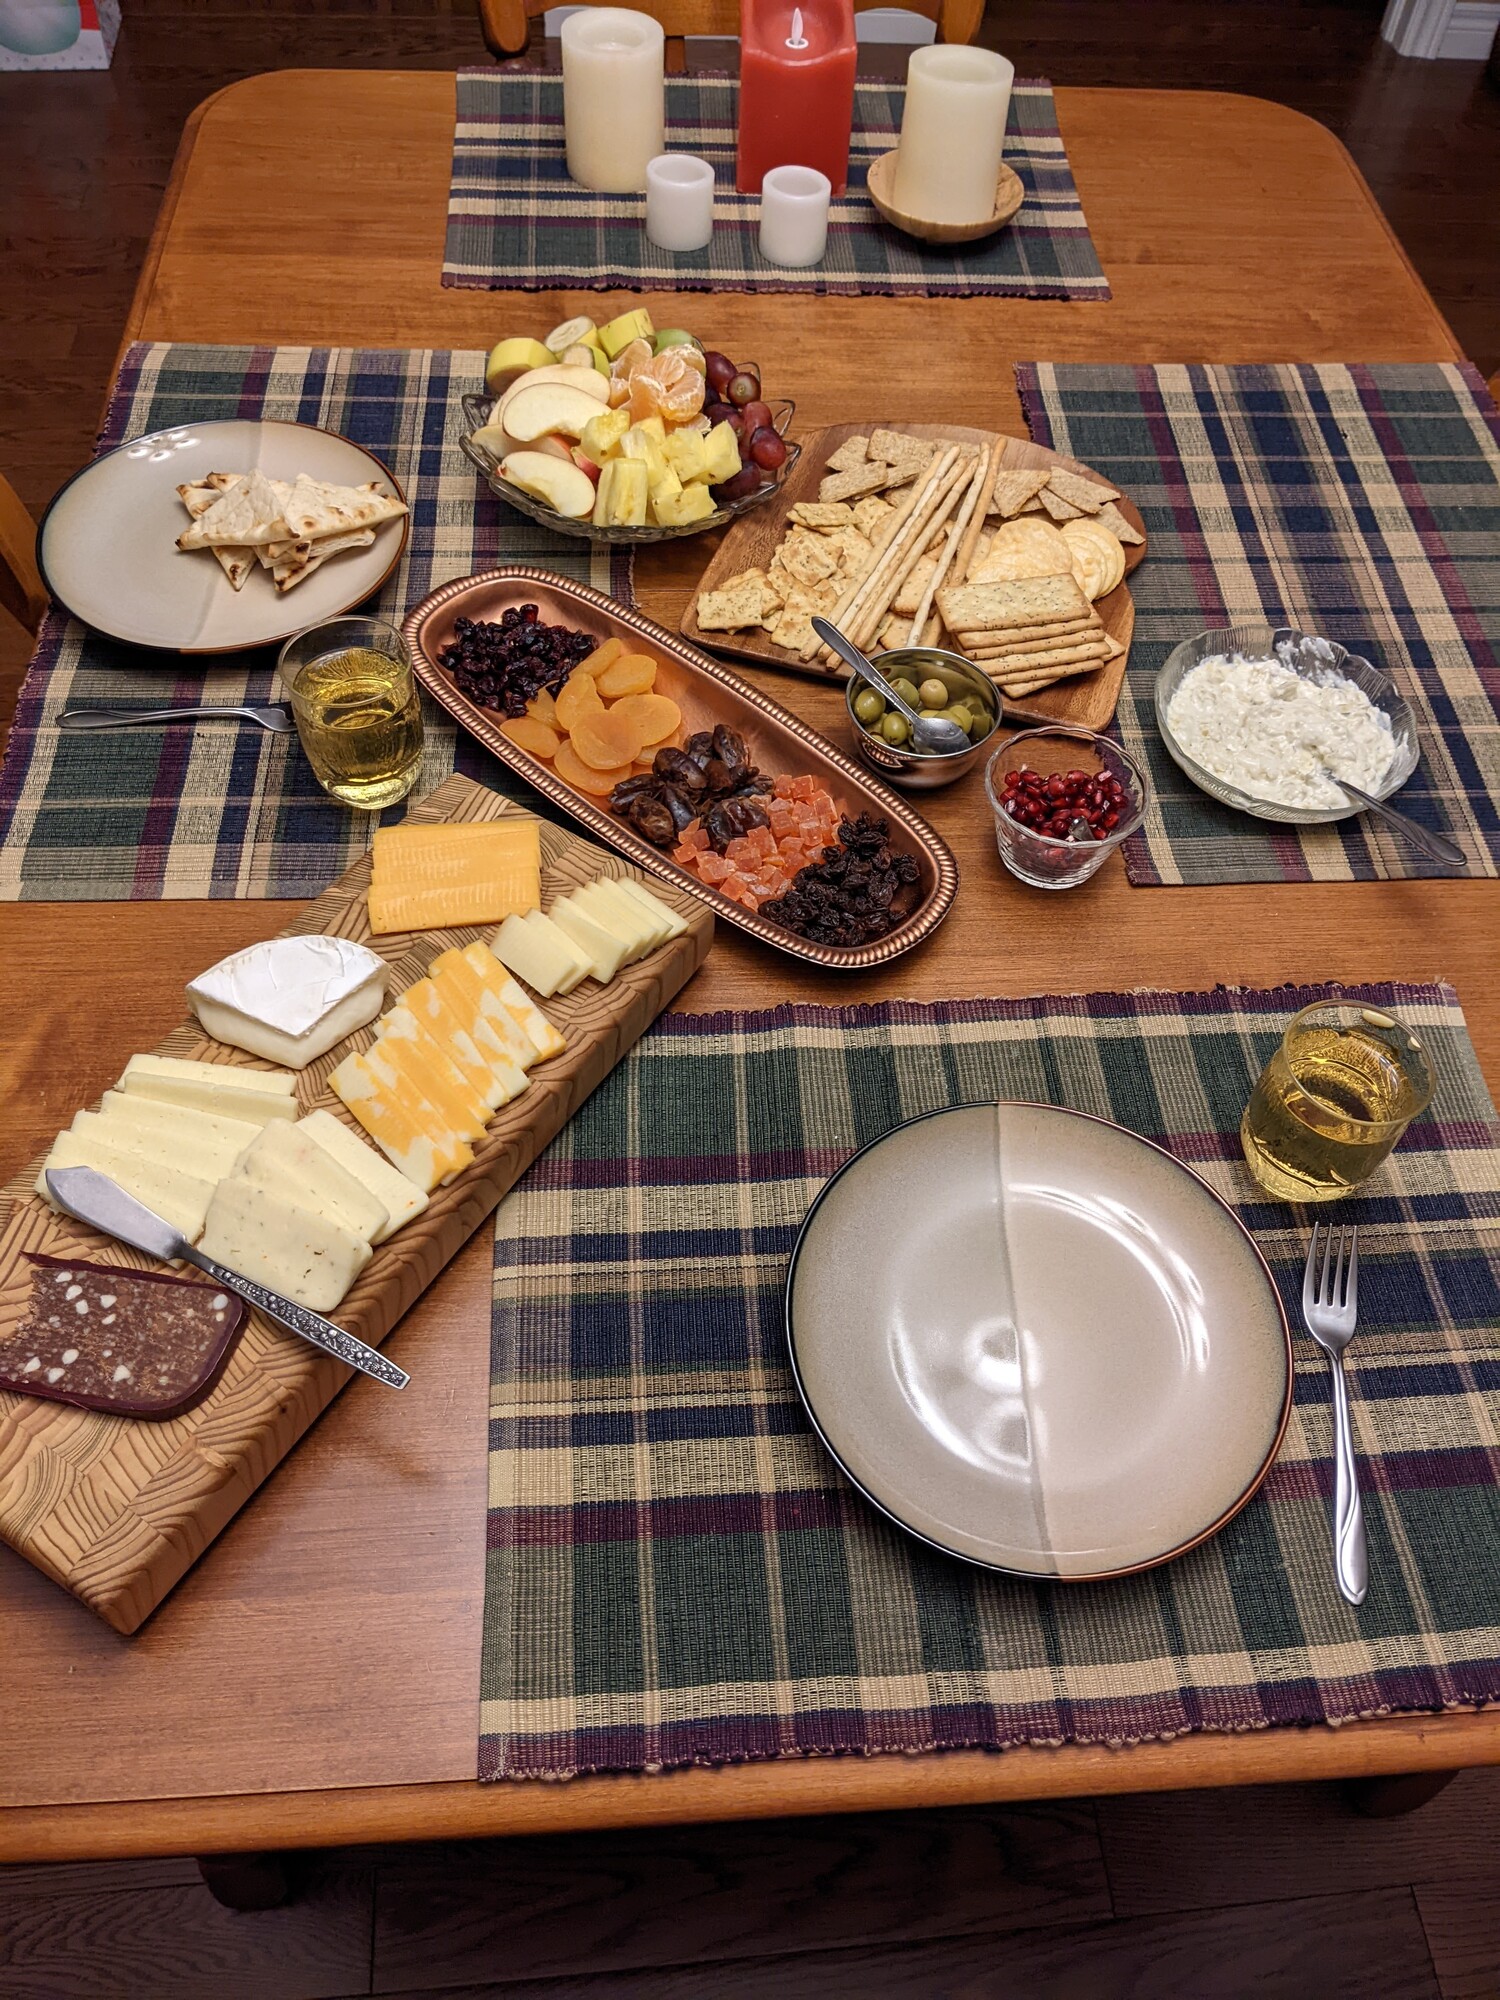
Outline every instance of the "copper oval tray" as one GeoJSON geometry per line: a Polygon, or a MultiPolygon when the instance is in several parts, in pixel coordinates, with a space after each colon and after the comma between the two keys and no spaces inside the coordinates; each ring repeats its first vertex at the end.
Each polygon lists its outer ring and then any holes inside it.
{"type": "Polygon", "coordinates": [[[408,614],[402,629],[418,678],[439,704],[505,765],[583,825],[593,836],[701,901],[723,920],[781,951],[829,969],[858,971],[900,957],[932,933],[948,914],[960,880],[954,855],[928,824],[900,798],[802,721],[637,611],[582,584],[540,569],[510,565],[441,585],[408,614]],[[548,763],[531,756],[499,731],[500,715],[468,700],[438,663],[460,617],[494,621],[509,605],[535,601],[543,619],[606,637],[629,634],[643,642],[662,663],[656,687],[679,704],[688,733],[723,722],[743,734],[751,759],[770,775],[811,773],[855,811],[868,811],[890,822],[898,849],[914,854],[920,870],[915,906],[898,928],[866,946],[840,948],[803,939],[720,894],[653,847],[609,811],[563,782],[548,763]]]}

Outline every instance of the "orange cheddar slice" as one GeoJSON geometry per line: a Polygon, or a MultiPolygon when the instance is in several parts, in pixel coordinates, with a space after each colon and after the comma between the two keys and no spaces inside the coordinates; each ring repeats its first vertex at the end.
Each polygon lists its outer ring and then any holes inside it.
{"type": "Polygon", "coordinates": [[[408,823],[375,831],[371,881],[367,902],[371,930],[377,934],[498,922],[508,915],[540,907],[539,823],[530,817],[513,816],[499,821],[458,825],[408,823]]]}
{"type": "Polygon", "coordinates": [[[448,1129],[436,1107],[415,1092],[372,1050],[368,1055],[351,1051],[330,1076],[330,1086],[397,1170],[426,1194],[474,1162],[471,1148],[448,1129]]]}
{"type": "Polygon", "coordinates": [[[430,976],[417,982],[402,995],[402,1003],[446,1053],[491,1113],[526,1089],[526,1078],[496,1040],[489,1050],[471,1030],[471,1019],[430,976]]]}
{"type": "Polygon", "coordinates": [[[487,987],[459,949],[455,948],[440,955],[431,965],[431,977],[450,997],[455,1007],[469,1016],[471,1035],[480,1040],[480,1030],[499,1045],[505,1056],[523,1071],[539,1060],[539,1050],[531,1037],[502,1003],[497,991],[487,987]]]}
{"type": "Polygon", "coordinates": [[[469,1142],[482,1136],[489,1116],[482,1099],[471,1089],[462,1074],[407,1008],[397,1005],[377,1022],[378,1038],[373,1050],[397,1072],[417,1094],[426,1098],[440,1113],[451,1131],[469,1142]]]}

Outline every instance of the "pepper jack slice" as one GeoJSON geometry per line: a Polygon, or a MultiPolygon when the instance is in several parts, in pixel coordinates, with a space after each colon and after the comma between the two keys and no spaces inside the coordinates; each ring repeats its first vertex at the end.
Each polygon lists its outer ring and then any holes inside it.
{"type": "Polygon", "coordinates": [[[239,1275],[260,1282],[314,1311],[326,1312],[338,1306],[371,1254],[369,1244],[350,1230],[253,1181],[236,1177],[220,1181],[210,1202],[199,1245],[200,1252],[239,1275]]]}
{"type": "Polygon", "coordinates": [[[238,1164],[233,1177],[248,1179],[322,1216],[372,1244],[390,1221],[389,1210],[358,1180],[328,1154],[301,1126],[277,1122],[265,1127],[238,1164]]]}
{"type": "Polygon", "coordinates": [[[368,1056],[355,1051],[343,1060],[328,1080],[333,1090],[398,1170],[426,1194],[474,1162],[472,1150],[447,1127],[440,1112],[371,1052],[368,1056]]]}
{"type": "Polygon", "coordinates": [[[426,1209],[427,1197],[408,1176],[382,1157],[327,1109],[317,1109],[301,1119],[295,1129],[315,1141],[387,1209],[388,1221],[372,1240],[377,1245],[426,1209]]]}

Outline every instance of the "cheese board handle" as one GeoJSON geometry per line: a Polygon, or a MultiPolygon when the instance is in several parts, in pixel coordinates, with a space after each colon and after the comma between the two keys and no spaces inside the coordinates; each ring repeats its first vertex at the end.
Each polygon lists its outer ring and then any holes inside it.
{"type": "Polygon", "coordinates": [[[368,1345],[315,1312],[187,1247],[179,1252],[222,1287],[233,1292],[290,1331],[353,1368],[395,1389],[404,1389],[411,1380],[408,1374],[368,1345]]]}

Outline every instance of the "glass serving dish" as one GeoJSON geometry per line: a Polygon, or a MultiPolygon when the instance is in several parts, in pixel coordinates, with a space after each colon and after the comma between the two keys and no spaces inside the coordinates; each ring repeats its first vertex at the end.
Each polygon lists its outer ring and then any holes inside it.
{"type": "MultiPolygon", "coordinates": [[[[473,434],[486,424],[496,397],[467,393],[461,400],[468,429],[459,441],[462,451],[484,476],[491,491],[507,504],[556,532],[599,543],[648,545],[719,529],[771,499],[780,489],[801,455],[801,445],[785,437],[796,408],[792,399],[764,397],[777,433],[787,440],[788,450],[784,464],[755,491],[729,503],[720,503],[712,515],[682,526],[604,526],[587,519],[567,518],[502,477],[494,454],[474,442],[473,434]]],[[[747,371],[759,375],[758,365],[747,363],[747,371]]]]}
{"type": "Polygon", "coordinates": [[[1292,628],[1246,625],[1208,630],[1174,648],[1159,671],[1154,690],[1156,720],[1167,751],[1187,776],[1204,792],[1235,809],[1267,821],[1304,825],[1325,824],[1353,816],[1365,810],[1356,800],[1340,807],[1295,807],[1247,794],[1201,766],[1175,737],[1168,721],[1168,705],[1185,675],[1207,657],[1238,654],[1249,659],[1278,659],[1308,680],[1339,677],[1358,685],[1376,708],[1389,716],[1396,749],[1391,763],[1378,786],[1370,787],[1371,795],[1385,800],[1410,779],[1421,756],[1415,718],[1392,678],[1336,642],[1292,628]]]}
{"type": "Polygon", "coordinates": [[[1149,796],[1148,778],[1139,763],[1108,737],[1078,725],[1056,724],[1019,732],[994,751],[985,770],[985,789],[994,815],[997,847],[1002,862],[1015,877],[1031,886],[1052,890],[1070,889],[1089,879],[1110,855],[1143,821],[1149,796]],[[1012,816],[1001,802],[1006,772],[1034,770],[1046,778],[1080,770],[1090,776],[1105,773],[1119,781],[1126,803],[1116,825],[1103,838],[1071,840],[1045,835],[1012,816]]]}

